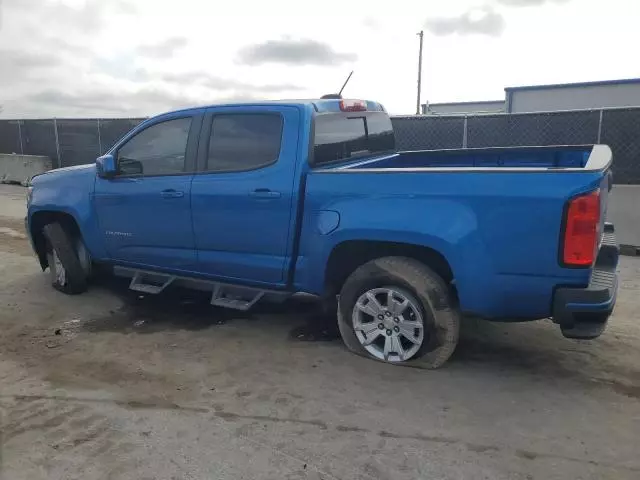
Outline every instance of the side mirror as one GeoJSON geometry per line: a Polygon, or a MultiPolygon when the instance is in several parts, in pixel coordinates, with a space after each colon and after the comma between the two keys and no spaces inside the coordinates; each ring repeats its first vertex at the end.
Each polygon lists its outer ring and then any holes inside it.
{"type": "Polygon", "coordinates": [[[96,167],[98,176],[102,178],[113,178],[117,173],[117,169],[116,160],[114,156],[109,154],[96,158],[96,167]]]}

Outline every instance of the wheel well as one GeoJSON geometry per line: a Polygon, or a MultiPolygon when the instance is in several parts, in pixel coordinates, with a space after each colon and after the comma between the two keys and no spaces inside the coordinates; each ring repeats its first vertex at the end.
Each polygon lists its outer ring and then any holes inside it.
{"type": "Polygon", "coordinates": [[[44,269],[48,266],[47,255],[47,242],[43,230],[45,225],[56,222],[61,224],[64,230],[74,237],[81,235],[78,225],[74,218],[69,214],[57,211],[38,211],[32,215],[30,223],[30,231],[32,240],[42,268],[44,269]]]}
{"type": "Polygon", "coordinates": [[[423,263],[432,269],[449,284],[453,279],[453,273],[449,264],[443,255],[431,248],[418,245],[394,242],[364,241],[347,241],[336,246],[331,253],[325,273],[325,287],[329,295],[337,294],[350,274],[360,266],[374,259],[389,256],[399,256],[413,258],[423,263]]]}

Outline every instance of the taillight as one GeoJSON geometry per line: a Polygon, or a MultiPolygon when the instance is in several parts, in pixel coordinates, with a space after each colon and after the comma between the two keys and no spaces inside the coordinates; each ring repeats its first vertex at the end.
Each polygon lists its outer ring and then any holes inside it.
{"type": "Polygon", "coordinates": [[[597,248],[600,223],[600,189],[577,197],[570,200],[566,212],[562,259],[564,264],[568,266],[591,266],[594,262],[597,248]]]}
{"type": "Polygon", "coordinates": [[[366,102],[362,100],[340,100],[340,110],[344,112],[351,112],[366,111],[367,107],[366,102]]]}

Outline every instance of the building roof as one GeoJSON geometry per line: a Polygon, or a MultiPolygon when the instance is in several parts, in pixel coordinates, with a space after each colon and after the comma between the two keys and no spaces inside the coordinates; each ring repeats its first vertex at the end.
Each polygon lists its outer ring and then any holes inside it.
{"type": "Polygon", "coordinates": [[[556,88],[576,88],[596,86],[622,85],[627,84],[640,84],[640,78],[632,78],[630,79],[624,79],[600,81],[569,83],[558,84],[536,85],[512,87],[506,87],[505,90],[507,92],[527,90],[558,89],[556,88]]]}
{"type": "Polygon", "coordinates": [[[488,104],[503,105],[505,102],[505,100],[480,100],[476,101],[452,102],[442,102],[434,103],[430,102],[423,105],[432,106],[460,106],[480,104],[488,104]]]}

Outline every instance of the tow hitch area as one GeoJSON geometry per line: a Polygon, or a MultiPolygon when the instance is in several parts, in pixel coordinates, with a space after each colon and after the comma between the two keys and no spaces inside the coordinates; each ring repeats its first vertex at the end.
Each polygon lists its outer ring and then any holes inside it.
{"type": "Polygon", "coordinates": [[[566,338],[579,339],[591,339],[596,338],[602,334],[615,305],[617,292],[618,278],[616,271],[619,255],[619,248],[617,244],[613,225],[606,222],[602,243],[590,280],[589,285],[585,288],[560,288],[556,291],[554,299],[553,318],[554,322],[560,325],[563,334],[566,338]]]}

